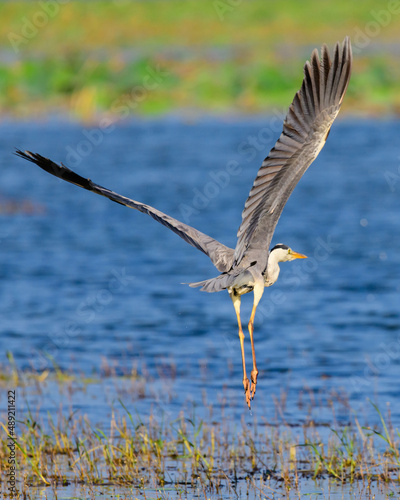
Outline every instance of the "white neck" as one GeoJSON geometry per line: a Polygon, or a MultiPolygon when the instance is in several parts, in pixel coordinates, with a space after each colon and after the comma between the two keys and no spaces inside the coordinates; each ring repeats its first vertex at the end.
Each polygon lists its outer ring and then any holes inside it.
{"type": "Polygon", "coordinates": [[[279,276],[280,270],[279,262],[282,261],[278,258],[280,257],[279,253],[281,252],[274,251],[269,254],[267,269],[267,272],[265,278],[265,286],[270,286],[274,284],[277,280],[279,276]]]}

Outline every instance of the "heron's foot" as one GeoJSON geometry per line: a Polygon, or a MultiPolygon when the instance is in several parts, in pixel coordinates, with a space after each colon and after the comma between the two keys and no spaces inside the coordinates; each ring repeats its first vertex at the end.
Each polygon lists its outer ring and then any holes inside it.
{"type": "Polygon", "coordinates": [[[251,399],[255,399],[254,398],[256,392],[257,378],[258,374],[258,370],[257,369],[253,369],[251,372],[251,383],[252,381],[251,388],[251,399]]]}
{"type": "Polygon", "coordinates": [[[249,409],[251,409],[251,399],[250,384],[249,380],[246,376],[244,379],[243,377],[243,382],[245,395],[247,406],[248,404],[249,409]]]}

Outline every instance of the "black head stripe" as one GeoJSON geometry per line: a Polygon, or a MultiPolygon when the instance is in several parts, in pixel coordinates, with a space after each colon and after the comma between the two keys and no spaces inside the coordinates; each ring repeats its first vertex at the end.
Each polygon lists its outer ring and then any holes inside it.
{"type": "Polygon", "coordinates": [[[272,248],[271,252],[275,250],[276,249],[280,249],[287,250],[290,248],[286,245],[282,244],[278,244],[276,245],[272,248]]]}

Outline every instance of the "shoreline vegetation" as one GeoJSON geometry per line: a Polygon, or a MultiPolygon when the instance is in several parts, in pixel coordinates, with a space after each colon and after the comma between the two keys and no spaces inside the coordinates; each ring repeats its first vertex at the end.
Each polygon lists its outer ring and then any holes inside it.
{"type": "Polygon", "coordinates": [[[398,33],[400,29],[400,2],[393,0],[378,10],[374,1],[351,3],[342,0],[332,3],[309,0],[270,4],[260,0],[244,3],[225,0],[202,3],[155,0],[149,2],[105,1],[83,2],[62,2],[51,0],[37,3],[16,2],[2,3],[0,7],[1,30],[0,57],[0,111],[3,115],[26,119],[42,117],[49,114],[62,114],[79,121],[90,122],[106,117],[114,120],[136,115],[151,116],[183,112],[187,114],[260,114],[286,110],[301,83],[303,65],[310,57],[312,49],[324,42],[331,46],[347,34],[351,35],[354,54],[354,71],[343,108],[344,113],[364,115],[400,114],[399,80],[400,76],[398,33]]]}
{"type": "Polygon", "coordinates": [[[372,495],[378,490],[390,497],[398,488],[400,463],[398,430],[392,427],[389,412],[385,417],[374,403],[370,403],[371,412],[378,416],[379,426],[363,425],[355,416],[345,425],[336,422],[335,409],[341,400],[331,401],[332,426],[317,422],[308,415],[298,424],[288,424],[282,416],[272,423],[263,419],[249,426],[243,416],[240,423],[227,414],[223,407],[207,404],[206,418],[198,418],[195,407],[176,409],[176,414],[163,410],[163,404],[155,405],[151,395],[146,416],[135,413],[135,397],[143,401],[149,396],[143,391],[144,378],[136,372],[122,376],[76,377],[57,368],[40,372],[19,372],[11,356],[11,367],[0,373],[0,385],[4,388],[14,387],[16,412],[15,437],[11,438],[3,412],[1,417],[0,466],[2,477],[1,489],[4,498],[8,498],[7,481],[10,467],[8,460],[11,450],[16,458],[16,498],[35,498],[39,490],[56,496],[71,487],[89,489],[93,494],[111,487],[119,494],[118,498],[131,498],[135,492],[156,493],[158,498],[184,498],[195,495],[217,498],[229,498],[247,493],[252,497],[273,498],[295,494],[300,496],[305,485],[327,492],[334,488],[363,491],[363,498],[376,498],[372,495]],[[98,423],[94,417],[73,409],[60,408],[55,415],[42,408],[55,389],[67,401],[77,392],[87,390],[91,383],[113,388],[121,395],[107,409],[109,420],[98,423]],[[37,408],[32,408],[23,398],[23,394],[34,389],[37,408]],[[129,410],[123,400],[130,400],[129,410]]]}

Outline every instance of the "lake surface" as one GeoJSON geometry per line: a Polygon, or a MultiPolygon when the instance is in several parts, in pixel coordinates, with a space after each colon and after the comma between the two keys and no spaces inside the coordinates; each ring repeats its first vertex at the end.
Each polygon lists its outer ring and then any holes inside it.
{"type": "MultiPolygon", "coordinates": [[[[150,381],[146,397],[124,402],[144,414],[161,401],[165,411],[175,416],[184,404],[196,404],[201,415],[205,397],[218,408],[226,401],[235,419],[244,417],[249,423],[257,416],[268,421],[281,417],[295,425],[311,414],[321,422],[332,422],[331,400],[338,402],[337,421],[347,423],[354,411],[362,420],[377,421],[368,397],[386,411],[389,404],[394,425],[400,426],[400,158],[400,122],[358,119],[340,120],[334,125],[327,144],[294,191],[278,224],[273,243],[283,242],[310,259],[282,264],[280,280],[270,289],[266,289],[255,318],[255,342],[259,375],[257,393],[250,413],[246,408],[243,395],[240,350],[235,313],[227,292],[210,295],[182,284],[218,275],[208,258],[147,216],[58,180],[12,154],[14,147],[26,149],[63,162],[87,178],[127,196],[154,206],[234,248],[243,206],[259,166],[280,133],[281,117],[268,120],[257,118],[139,120],[120,124],[107,133],[56,120],[44,123],[4,123],[0,124],[1,199],[3,211],[0,217],[0,317],[1,364],[7,365],[6,351],[12,352],[19,368],[40,370],[56,365],[74,374],[124,374],[135,368],[150,381]],[[323,402],[314,408],[313,399],[323,402]],[[281,393],[288,393],[284,405],[281,393]]],[[[103,408],[102,396],[88,392],[75,398],[74,405],[104,421],[110,416],[103,408]]],[[[247,324],[253,299],[251,294],[243,297],[242,319],[247,324]]],[[[59,397],[55,390],[43,406],[43,412],[57,408],[59,397]]],[[[246,360],[251,371],[250,340],[246,334],[246,360]]]]}

